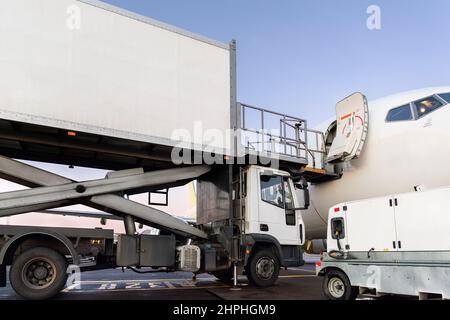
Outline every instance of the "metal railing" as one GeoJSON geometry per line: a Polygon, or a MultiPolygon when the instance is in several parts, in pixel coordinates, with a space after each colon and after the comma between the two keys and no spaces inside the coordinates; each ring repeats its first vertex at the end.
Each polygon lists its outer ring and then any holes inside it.
{"type": "Polygon", "coordinates": [[[266,152],[278,154],[290,157],[307,159],[310,166],[317,168],[322,168],[325,151],[324,134],[320,131],[308,129],[306,120],[284,114],[253,106],[244,104],[239,104],[240,123],[242,144],[247,148],[259,152],[266,152]]]}

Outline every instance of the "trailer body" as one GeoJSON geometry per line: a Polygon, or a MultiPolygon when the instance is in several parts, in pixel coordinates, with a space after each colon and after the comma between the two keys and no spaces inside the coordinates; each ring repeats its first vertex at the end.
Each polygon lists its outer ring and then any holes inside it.
{"type": "Polygon", "coordinates": [[[327,296],[333,299],[345,297],[352,290],[362,294],[377,296],[389,294],[413,296],[424,298],[437,296],[444,299],[450,299],[450,240],[448,230],[450,226],[449,209],[450,187],[409,193],[340,204],[330,209],[328,229],[327,252],[318,264],[317,273],[324,276],[324,290],[327,296]],[[336,280],[336,272],[344,273],[343,281],[336,280]],[[344,290],[333,289],[333,282],[344,290]],[[351,288],[344,289],[346,280],[351,288]]]}
{"type": "Polygon", "coordinates": [[[217,153],[230,154],[228,140],[203,141],[202,133],[211,130],[217,130],[225,135],[231,126],[231,57],[234,53],[230,46],[97,1],[89,0],[38,0],[34,1],[18,0],[14,1],[3,1],[0,16],[0,35],[2,39],[0,46],[0,85],[3,89],[0,95],[0,118],[10,120],[161,145],[175,146],[184,141],[180,135],[184,132],[192,138],[187,147],[202,150],[206,144],[217,149],[217,153]]]}

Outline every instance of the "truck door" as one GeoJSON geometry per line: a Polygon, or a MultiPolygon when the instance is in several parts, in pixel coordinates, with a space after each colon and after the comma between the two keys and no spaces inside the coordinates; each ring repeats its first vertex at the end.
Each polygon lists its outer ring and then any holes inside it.
{"type": "Polygon", "coordinates": [[[356,93],[338,103],[336,107],[337,121],[335,136],[326,158],[326,163],[336,163],[348,161],[358,157],[362,150],[368,133],[369,119],[368,105],[366,97],[360,93],[356,93]]]}
{"type": "Polygon", "coordinates": [[[302,241],[297,221],[298,222],[295,199],[293,193],[293,186],[290,178],[282,175],[269,175],[261,173],[259,181],[260,187],[259,215],[260,233],[264,234],[268,234],[274,237],[279,241],[281,245],[300,245],[302,241]]]}

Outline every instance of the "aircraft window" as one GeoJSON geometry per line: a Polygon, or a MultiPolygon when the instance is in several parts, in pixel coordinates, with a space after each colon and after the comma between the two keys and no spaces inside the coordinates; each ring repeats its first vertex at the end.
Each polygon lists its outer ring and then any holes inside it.
{"type": "Polygon", "coordinates": [[[395,108],[389,111],[389,112],[386,119],[387,122],[392,122],[403,121],[412,120],[413,118],[411,107],[410,104],[395,108]]]}
{"type": "Polygon", "coordinates": [[[447,102],[450,103],[450,93],[447,93],[443,94],[439,94],[439,96],[447,102]]]}
{"type": "Polygon", "coordinates": [[[417,101],[414,103],[417,111],[418,117],[421,118],[443,106],[443,103],[439,100],[434,97],[430,97],[417,101]]]}

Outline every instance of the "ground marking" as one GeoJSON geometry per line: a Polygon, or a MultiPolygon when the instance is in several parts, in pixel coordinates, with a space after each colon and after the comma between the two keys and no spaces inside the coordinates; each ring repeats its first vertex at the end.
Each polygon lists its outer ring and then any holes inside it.
{"type": "MultiPolygon", "coordinates": [[[[105,281],[97,280],[91,280],[81,281],[80,284],[104,284],[121,283],[119,284],[126,283],[140,283],[159,282],[163,282],[167,281],[174,282],[184,282],[188,280],[184,279],[181,279],[177,278],[179,279],[155,279],[133,280],[103,280],[105,281]]],[[[217,279],[215,278],[209,277],[211,278],[197,278],[196,282],[207,281],[217,281],[217,279]]]]}
{"type": "MultiPolygon", "coordinates": [[[[122,289],[106,290],[102,291],[119,292],[142,291],[154,291],[175,290],[191,290],[206,289],[225,288],[229,288],[229,286],[223,285],[219,286],[212,286],[192,287],[179,287],[169,288],[165,287],[155,288],[144,288],[129,290],[131,289],[122,289]]],[[[90,290],[81,290],[71,291],[71,293],[86,293],[93,292],[97,291],[97,289],[94,289],[90,290]]]]}
{"type": "Polygon", "coordinates": [[[279,278],[313,278],[318,276],[315,275],[288,275],[284,276],[279,276],[279,278]]]}

